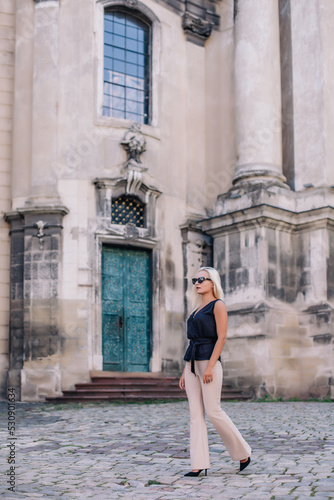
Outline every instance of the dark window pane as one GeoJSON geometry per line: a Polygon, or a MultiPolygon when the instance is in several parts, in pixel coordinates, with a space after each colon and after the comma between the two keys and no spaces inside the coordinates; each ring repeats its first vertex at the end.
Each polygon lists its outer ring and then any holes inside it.
{"type": "Polygon", "coordinates": [[[113,33],[114,29],[113,28],[113,21],[107,18],[105,18],[105,31],[109,33],[113,33]]]}
{"type": "Polygon", "coordinates": [[[135,89],[129,88],[128,88],[126,93],[127,99],[134,100],[132,101],[136,101],[140,100],[141,95],[140,97],[141,92],[135,89]]]}
{"type": "Polygon", "coordinates": [[[112,77],[112,81],[114,84],[121,85],[125,86],[125,75],[121,73],[114,72],[112,77]]]}
{"type": "Polygon", "coordinates": [[[128,26],[126,28],[126,36],[132,39],[137,40],[138,36],[137,35],[137,28],[133,28],[128,26]]]}
{"type": "Polygon", "coordinates": [[[104,60],[104,66],[106,70],[112,70],[113,68],[113,59],[108,57],[105,57],[104,60]]]}
{"type": "Polygon", "coordinates": [[[112,91],[113,96],[118,97],[125,98],[125,88],[121,86],[117,85],[114,85],[112,91]]]}
{"type": "Polygon", "coordinates": [[[110,83],[106,82],[104,82],[104,94],[109,95],[111,95],[112,89],[112,85],[110,83]]]}
{"type": "Polygon", "coordinates": [[[126,53],[124,49],[116,48],[116,46],[113,50],[113,57],[119,60],[124,61],[125,59],[125,55],[126,53]]]}
{"type": "Polygon", "coordinates": [[[134,51],[138,51],[138,42],[135,40],[128,38],[126,40],[126,49],[129,50],[134,51]]]}
{"type": "Polygon", "coordinates": [[[114,28],[113,32],[117,35],[120,35],[125,36],[125,25],[120,24],[115,22],[114,24],[114,28]]]}
{"type": "Polygon", "coordinates": [[[125,99],[114,97],[112,99],[112,107],[115,109],[124,110],[125,104],[125,99]]]}
{"type": "Polygon", "coordinates": [[[115,20],[116,21],[121,24],[125,24],[125,15],[122,13],[115,12],[114,11],[113,16],[115,20]]]}
{"type": "Polygon", "coordinates": [[[140,20],[137,19],[132,17],[133,16],[127,16],[126,19],[126,23],[127,27],[132,27],[136,28],[139,24],[139,26],[143,24],[140,20]]]}
{"type": "Polygon", "coordinates": [[[137,111],[136,103],[132,101],[127,101],[126,104],[126,110],[127,114],[129,112],[136,113],[137,111]]]}
{"type": "Polygon", "coordinates": [[[126,79],[126,85],[131,88],[142,89],[144,89],[144,80],[130,76],[127,76],[126,79]]]}
{"type": "Polygon", "coordinates": [[[104,39],[105,44],[107,44],[112,45],[113,41],[113,35],[111,33],[105,32],[104,39]]]}
{"type": "Polygon", "coordinates": [[[113,45],[116,47],[124,48],[125,46],[125,38],[118,35],[113,35],[113,45]]]}
{"type": "Polygon", "coordinates": [[[104,56],[107,57],[108,57],[112,58],[113,56],[113,47],[109,45],[105,44],[104,51],[104,56]]]}
{"type": "Polygon", "coordinates": [[[126,65],[126,73],[131,76],[137,76],[137,72],[139,69],[137,65],[128,63],[126,65]]]}
{"type": "Polygon", "coordinates": [[[130,63],[137,64],[137,54],[138,53],[134,52],[127,51],[126,54],[126,61],[130,63]]]}
{"type": "Polygon", "coordinates": [[[118,72],[123,73],[125,73],[125,63],[121,61],[114,59],[113,62],[113,69],[118,72]]]}
{"type": "Polygon", "coordinates": [[[139,115],[144,115],[144,103],[138,103],[137,106],[137,111],[139,115]]]}
{"type": "Polygon", "coordinates": [[[110,96],[106,94],[103,97],[103,106],[110,107],[110,96]]]}
{"type": "Polygon", "coordinates": [[[110,70],[106,70],[105,68],[104,73],[104,81],[111,82],[111,76],[112,72],[110,70]]]}

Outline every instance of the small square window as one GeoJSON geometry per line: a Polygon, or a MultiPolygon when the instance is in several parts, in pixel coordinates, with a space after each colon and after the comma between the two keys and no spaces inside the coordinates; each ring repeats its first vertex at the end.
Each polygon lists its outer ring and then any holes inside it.
{"type": "Polygon", "coordinates": [[[138,227],[144,227],[144,211],[145,205],[137,198],[125,195],[119,196],[119,198],[112,200],[112,223],[115,224],[124,225],[130,222],[134,224],[138,227]]]}

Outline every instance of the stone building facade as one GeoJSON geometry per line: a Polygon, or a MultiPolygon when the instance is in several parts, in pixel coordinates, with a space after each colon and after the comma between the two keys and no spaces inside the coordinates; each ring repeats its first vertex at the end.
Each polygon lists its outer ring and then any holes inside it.
{"type": "Polygon", "coordinates": [[[190,311],[191,278],[200,265],[213,264],[221,274],[229,316],[228,338],[223,353],[224,380],[235,387],[251,390],[255,396],[290,397],[334,397],[333,309],[334,297],[334,96],[331,83],[334,77],[333,38],[334,3],[328,0],[100,0],[4,0],[0,2],[1,187],[0,306],[1,390],[4,397],[7,386],[15,387],[21,401],[38,401],[90,380],[90,370],[180,373],[186,342],[185,320],[190,311]]]}

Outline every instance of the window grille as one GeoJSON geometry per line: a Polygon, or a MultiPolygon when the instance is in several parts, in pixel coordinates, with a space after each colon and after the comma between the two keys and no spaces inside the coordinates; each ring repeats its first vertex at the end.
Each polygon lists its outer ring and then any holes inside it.
{"type": "Polygon", "coordinates": [[[140,201],[135,198],[123,195],[112,201],[112,223],[115,224],[124,225],[128,223],[132,223],[136,226],[142,228],[144,227],[144,205],[140,201]]]}
{"type": "Polygon", "coordinates": [[[112,11],[106,10],[104,21],[104,84],[103,115],[127,119],[146,124],[149,124],[150,88],[150,50],[151,29],[149,24],[134,16],[122,11],[112,11]]]}

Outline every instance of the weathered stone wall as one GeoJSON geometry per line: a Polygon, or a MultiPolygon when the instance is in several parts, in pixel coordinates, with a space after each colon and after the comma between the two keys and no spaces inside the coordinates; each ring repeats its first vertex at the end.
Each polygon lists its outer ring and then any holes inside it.
{"type": "MultiPolygon", "coordinates": [[[[330,18],[334,7],[326,0],[315,1],[308,11],[302,2],[256,0],[224,0],[218,3],[198,2],[189,8],[182,2],[144,0],[135,5],[152,21],[152,120],[139,131],[147,149],[141,153],[141,164],[131,164],[122,142],[132,123],[102,115],[103,59],[103,9],[108,1],[80,0],[80,11],[75,1],[3,1],[5,32],[12,37],[16,7],[15,40],[15,104],[13,126],[12,208],[7,197],[3,207],[11,227],[11,352],[9,378],[25,400],[38,400],[74,387],[75,382],[89,381],[89,369],[102,369],[101,258],[103,244],[145,248],[152,254],[152,352],[150,371],[181,372],[186,338],[185,320],[190,311],[190,279],[200,265],[214,263],[221,273],[229,314],[229,337],[223,353],[226,383],[250,389],[257,395],[289,396],[326,395],[333,392],[333,330],[332,321],[334,265],[332,165],[332,97],[329,84],[332,71],[330,18]],[[128,191],[137,196],[146,206],[147,228],[128,226],[117,227],[111,223],[111,199],[128,191]],[[318,21],[325,44],[321,46],[315,26],[318,21]],[[303,51],[306,41],[311,50],[303,51]]],[[[8,286],[8,225],[3,224],[2,299],[1,312],[4,358],[7,364],[8,286]]],[[[8,100],[12,87],[13,43],[5,54],[7,73],[0,81],[8,100]]],[[[2,122],[8,129],[2,136],[10,147],[10,122],[2,122]]],[[[10,155],[3,165],[5,175],[10,167],[10,155]]]]}
{"type": "Polygon", "coordinates": [[[11,280],[10,322],[11,328],[10,351],[10,363],[8,375],[8,382],[11,387],[15,387],[17,396],[25,400],[37,400],[49,393],[60,394],[60,384],[59,365],[61,349],[59,293],[59,283],[61,275],[61,229],[62,215],[56,213],[34,212],[7,214],[7,220],[11,225],[11,260],[10,264],[11,280]]]}
{"type": "Polygon", "coordinates": [[[12,139],[13,100],[14,80],[14,57],[15,35],[15,0],[3,0],[0,4],[0,368],[0,397],[4,397],[6,393],[7,373],[9,365],[9,315],[10,277],[9,273],[10,249],[9,227],[2,216],[11,208],[11,177],[12,139]]]}
{"type": "Polygon", "coordinates": [[[317,197],[317,190],[299,193],[254,185],[239,198],[228,194],[221,196],[216,208],[217,216],[200,222],[202,228],[213,237],[214,253],[214,264],[220,271],[225,290],[229,316],[228,339],[223,352],[224,378],[227,383],[250,390],[257,396],[267,395],[288,398],[327,397],[333,394],[334,359],[333,354],[333,302],[331,298],[332,276],[328,261],[332,253],[334,212],[327,204],[333,207],[332,192],[323,188],[318,208],[314,210],[314,202],[317,197]]]}
{"type": "MultiPolygon", "coordinates": [[[[10,379],[22,392],[22,399],[36,400],[74,386],[76,382],[89,380],[89,369],[102,369],[101,292],[101,253],[103,244],[140,246],[152,251],[152,349],[151,370],[177,373],[181,370],[185,338],[184,268],[183,239],[179,226],[190,218],[205,217],[216,196],[230,184],[233,152],[233,104],[229,97],[233,84],[233,2],[225,1],[210,7],[210,12],[206,14],[207,5],[191,6],[190,18],[183,22],[184,2],[173,5],[146,0],[137,6],[152,21],[153,37],[152,70],[152,120],[150,126],[143,125],[141,132],[146,142],[146,150],[141,159],[143,168],[138,194],[147,206],[148,230],[110,228],[110,197],[124,193],[130,178],[126,164],[126,154],[120,143],[132,122],[102,116],[101,107],[103,52],[103,7],[106,2],[81,0],[79,15],[75,2],[17,1],[16,5],[16,71],[21,77],[15,81],[14,153],[12,170],[13,188],[12,211],[7,217],[12,229],[12,339],[10,379]],[[40,219],[47,224],[44,246],[41,250],[37,224],[40,219]],[[223,153],[226,173],[220,177],[219,186],[212,180],[220,169],[220,158],[223,153]],[[222,108],[218,115],[212,95],[218,95],[222,108]],[[54,238],[52,226],[56,221],[63,226],[54,238]],[[204,118],[208,106],[213,120],[204,118]],[[223,32],[219,30],[219,15],[223,21],[223,32]],[[102,199],[100,190],[104,182],[106,187],[102,199]],[[197,25],[191,15],[200,19],[197,25]]],[[[206,263],[211,260],[209,237],[201,235],[200,247],[194,241],[187,254],[191,262],[198,249],[206,263]]]]}

